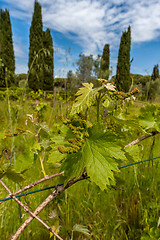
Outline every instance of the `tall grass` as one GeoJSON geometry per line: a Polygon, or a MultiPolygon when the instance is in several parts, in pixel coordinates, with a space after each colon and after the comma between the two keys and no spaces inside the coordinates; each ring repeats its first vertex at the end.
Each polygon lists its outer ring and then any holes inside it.
{"type": "MultiPolygon", "coordinates": [[[[119,179],[116,186],[107,190],[102,191],[93,183],[88,180],[84,180],[76,184],[67,190],[60,196],[48,205],[39,216],[43,219],[52,227],[59,224],[59,235],[64,239],[71,239],[79,240],[84,239],[107,240],[105,239],[113,240],[160,239],[160,230],[157,226],[160,215],[160,204],[159,200],[160,188],[160,182],[159,178],[160,174],[159,160],[156,160],[122,169],[118,175],[119,179]],[[91,234],[89,238],[85,233],[85,228],[81,231],[74,231],[76,224],[87,228],[91,234]]],[[[16,231],[21,224],[28,216],[13,200],[9,200],[0,205],[0,223],[1,225],[0,232],[2,240],[9,239],[12,234],[16,231]]],[[[53,110],[53,105],[48,103],[47,108],[43,111],[42,120],[46,122],[51,130],[58,119],[58,114],[66,114],[67,109],[71,106],[63,102],[63,99],[57,100],[53,110]]],[[[18,115],[15,102],[11,102],[11,112],[13,123],[13,127],[18,126],[24,126],[27,114],[31,114],[35,115],[34,102],[26,101],[18,109],[18,115]]],[[[39,162],[35,160],[33,175],[33,168],[26,171],[24,181],[15,183],[4,177],[3,180],[11,190],[12,192],[44,176],[41,171],[39,162]]],[[[54,239],[38,221],[34,220],[22,234],[20,239],[25,240],[29,239],[33,240],[54,239]]],[[[141,161],[150,158],[160,156],[159,139],[158,135],[153,138],[147,139],[143,142],[144,151],[141,161]]],[[[51,189],[41,193],[36,193],[25,197],[21,197],[21,201],[30,209],[33,210],[51,193],[51,189]]],[[[0,105],[0,128],[1,132],[10,131],[10,125],[6,102],[2,101],[0,105]]],[[[26,136],[18,136],[14,142],[16,151],[22,152],[30,139],[26,136]]],[[[64,182],[62,177],[57,180],[53,180],[35,187],[37,189],[64,182]]],[[[4,148],[9,146],[11,139],[6,139],[0,147],[0,152],[4,148]]],[[[6,197],[7,193],[0,185],[0,198],[6,197]]],[[[53,173],[57,171],[56,169],[50,169],[50,166],[46,164],[45,167],[49,173],[53,173]]],[[[130,112],[137,111],[139,106],[134,106],[130,112]]],[[[29,125],[31,131],[33,126],[29,125]]]]}

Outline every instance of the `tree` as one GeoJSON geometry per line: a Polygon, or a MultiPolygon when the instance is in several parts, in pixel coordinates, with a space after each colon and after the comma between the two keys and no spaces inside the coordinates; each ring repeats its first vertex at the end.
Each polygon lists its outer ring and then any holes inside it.
{"type": "Polygon", "coordinates": [[[131,64],[130,58],[131,40],[131,29],[129,25],[128,30],[128,31],[123,32],[121,39],[119,50],[117,68],[117,70],[115,83],[118,90],[121,91],[128,92],[130,88],[131,83],[130,70],[130,62],[131,64]]]}
{"type": "Polygon", "coordinates": [[[159,68],[158,64],[154,66],[151,78],[153,80],[157,80],[155,79],[159,78],[159,68]]]}
{"type": "Polygon", "coordinates": [[[80,54],[79,57],[79,59],[76,64],[77,64],[77,70],[76,72],[77,76],[81,83],[84,82],[89,82],[91,81],[93,77],[92,76],[93,72],[94,60],[92,55],[86,56],[84,54],[80,54]]]}
{"type": "Polygon", "coordinates": [[[103,52],[101,60],[100,69],[99,78],[105,79],[108,80],[109,76],[109,61],[110,55],[109,44],[105,44],[104,49],[103,47],[103,52]]]}
{"type": "Polygon", "coordinates": [[[53,90],[53,67],[54,69],[53,62],[53,43],[51,34],[49,29],[47,29],[47,30],[43,32],[43,39],[44,55],[44,59],[43,74],[44,78],[43,83],[43,90],[53,90]]]}
{"type": "Polygon", "coordinates": [[[34,90],[43,89],[43,76],[42,61],[40,57],[41,52],[42,54],[43,46],[43,25],[42,20],[41,5],[36,1],[35,0],[34,7],[34,11],[31,24],[30,31],[30,37],[29,35],[30,40],[29,55],[29,60],[28,64],[29,70],[28,84],[30,88],[34,90]]]}
{"type": "Polygon", "coordinates": [[[84,54],[80,54],[79,56],[79,60],[76,62],[77,68],[76,74],[77,78],[77,82],[80,86],[81,83],[90,82],[91,82],[95,85],[93,86],[99,86],[99,82],[97,80],[100,74],[101,56],[99,55],[95,58],[93,58],[93,55],[85,56],[84,54]]]}
{"type": "Polygon", "coordinates": [[[29,56],[29,60],[28,65],[29,69],[28,82],[29,87],[36,91],[36,90],[40,89],[47,90],[53,90],[53,67],[54,69],[53,62],[53,43],[51,35],[50,30],[43,31],[43,26],[41,8],[41,6],[36,0],[34,6],[34,11],[31,24],[30,31],[30,39],[29,56]]]}
{"type": "Polygon", "coordinates": [[[76,79],[76,75],[71,71],[73,70],[69,70],[67,74],[67,87],[66,85],[67,89],[67,90],[74,91],[76,91],[78,88],[80,84],[79,83],[77,77],[76,79]]]}
{"type": "Polygon", "coordinates": [[[7,10],[3,11],[1,8],[0,13],[0,57],[1,61],[0,68],[0,86],[2,87],[6,87],[6,84],[5,79],[7,79],[7,83],[9,87],[12,82],[13,84],[14,79],[15,65],[15,61],[13,45],[12,34],[11,24],[9,11],[7,10]]]}

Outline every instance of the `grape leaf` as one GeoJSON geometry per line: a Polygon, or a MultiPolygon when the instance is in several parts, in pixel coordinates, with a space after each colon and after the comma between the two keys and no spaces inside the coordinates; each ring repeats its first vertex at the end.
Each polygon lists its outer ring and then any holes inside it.
{"type": "Polygon", "coordinates": [[[105,108],[108,108],[112,102],[111,103],[111,99],[110,101],[108,98],[106,99],[105,100],[102,104],[105,108]]]}
{"type": "Polygon", "coordinates": [[[40,144],[42,148],[46,151],[50,149],[51,147],[52,141],[48,140],[50,139],[45,140],[43,139],[40,144]]]}
{"type": "Polygon", "coordinates": [[[59,162],[64,159],[67,155],[68,154],[63,154],[59,152],[57,146],[55,147],[51,150],[49,154],[48,161],[46,162],[53,164],[55,164],[59,162]]]}
{"type": "Polygon", "coordinates": [[[116,91],[116,89],[114,88],[116,88],[113,84],[108,82],[109,83],[103,83],[103,84],[105,87],[106,88],[111,91],[116,91]]]}
{"type": "Polygon", "coordinates": [[[155,119],[152,113],[153,112],[147,112],[144,114],[143,115],[140,119],[140,122],[141,126],[145,128],[145,129],[149,129],[154,127],[155,123],[155,119]]]}
{"type": "Polygon", "coordinates": [[[125,148],[125,150],[127,154],[128,159],[132,160],[131,161],[131,162],[135,161],[136,162],[141,160],[141,158],[142,146],[136,145],[132,145],[134,146],[129,146],[125,148]]]}
{"type": "Polygon", "coordinates": [[[40,124],[39,127],[39,133],[42,138],[48,138],[50,134],[50,131],[47,124],[44,122],[40,124]]]}
{"type": "Polygon", "coordinates": [[[10,169],[10,167],[5,174],[7,177],[8,178],[12,180],[12,181],[17,183],[23,180],[24,180],[24,178],[22,174],[21,173],[17,173],[14,169],[10,169]]]}
{"type": "Polygon", "coordinates": [[[58,163],[65,158],[66,158],[67,154],[63,154],[58,151],[58,146],[69,146],[68,138],[69,139],[74,137],[74,135],[69,127],[62,125],[58,130],[58,132],[60,131],[59,135],[58,133],[54,133],[54,137],[51,138],[53,144],[50,145],[51,149],[52,148],[49,153],[48,162],[49,163],[53,164],[58,163]]]}
{"type": "Polygon", "coordinates": [[[152,129],[156,129],[154,130],[160,131],[160,107],[158,105],[154,105],[150,104],[152,105],[147,105],[147,106],[142,108],[141,110],[140,121],[139,119],[141,126],[145,128],[145,130],[152,129]]]}
{"type": "Polygon", "coordinates": [[[18,155],[16,158],[16,162],[14,168],[17,172],[21,172],[25,170],[30,168],[32,166],[34,158],[34,154],[31,150],[30,148],[28,149],[26,149],[23,153],[18,155]]]}
{"type": "Polygon", "coordinates": [[[121,159],[126,160],[125,153],[122,148],[116,135],[110,132],[104,132],[103,128],[99,126],[95,126],[89,129],[89,138],[87,138],[81,150],[77,153],[69,155],[68,156],[62,167],[66,174],[68,178],[79,177],[84,170],[85,169],[90,177],[91,181],[95,182],[103,191],[106,187],[106,185],[110,185],[110,181],[111,179],[113,184],[114,178],[113,171],[119,171],[118,166],[117,160],[121,159]]]}
{"type": "Polygon", "coordinates": [[[79,90],[76,94],[77,97],[75,102],[72,107],[71,112],[70,114],[73,115],[77,113],[81,113],[80,112],[85,110],[88,106],[88,109],[94,102],[97,94],[100,89],[101,88],[93,88],[93,84],[92,83],[88,84],[90,83],[82,83],[84,87],[79,90]]]}
{"type": "Polygon", "coordinates": [[[159,132],[160,132],[160,116],[157,116],[155,125],[155,129],[159,132]]]}
{"type": "Polygon", "coordinates": [[[36,141],[33,145],[32,150],[35,154],[38,154],[39,151],[41,151],[41,144],[37,142],[36,141]]]}

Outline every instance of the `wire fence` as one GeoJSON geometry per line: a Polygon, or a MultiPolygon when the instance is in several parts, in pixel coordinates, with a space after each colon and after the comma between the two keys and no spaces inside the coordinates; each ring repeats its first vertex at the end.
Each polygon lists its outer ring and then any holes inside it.
{"type": "MultiPolygon", "coordinates": [[[[17,198],[21,198],[19,197],[25,196],[39,192],[40,192],[51,189],[55,188],[57,185],[53,185],[55,186],[52,186],[41,189],[29,192],[21,194],[14,196],[17,198]]],[[[160,155],[159,157],[152,158],[145,160],[136,162],[122,166],[119,167],[119,169],[121,169],[132,166],[142,163],[148,162],[153,160],[160,159],[160,155]]],[[[0,199],[0,203],[1,202],[7,201],[13,199],[12,197],[7,197],[9,198],[0,199]]],[[[87,179],[91,178],[90,177],[86,177],[81,180],[87,179]]],[[[63,184],[59,184],[58,186],[63,186],[63,184]]]]}

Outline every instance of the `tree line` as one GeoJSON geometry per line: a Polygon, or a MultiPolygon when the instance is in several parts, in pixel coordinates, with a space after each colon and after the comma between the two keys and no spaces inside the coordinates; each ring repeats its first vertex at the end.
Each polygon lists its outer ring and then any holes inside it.
{"type": "MultiPolygon", "coordinates": [[[[52,36],[51,37],[50,29],[43,30],[42,13],[41,6],[37,0],[34,3],[34,10],[30,28],[29,43],[29,53],[27,82],[30,89],[37,91],[38,89],[45,90],[53,90],[54,85],[63,87],[63,79],[54,79],[54,52],[52,36]]],[[[133,74],[131,76],[130,69],[133,60],[130,59],[131,41],[131,27],[129,26],[127,30],[122,33],[119,49],[118,56],[116,75],[110,79],[114,81],[118,91],[128,92],[135,84],[142,86],[142,90],[147,89],[151,89],[149,90],[145,90],[145,93],[148,97],[154,94],[149,93],[154,87],[156,79],[159,79],[159,66],[155,65],[150,79],[146,78],[140,77],[139,82],[135,78],[133,74]]],[[[75,74],[70,70],[68,71],[65,85],[65,89],[76,90],[80,87],[82,82],[91,82],[98,85],[97,78],[105,79],[108,80],[111,74],[110,65],[110,44],[105,44],[103,51],[102,56],[98,55],[94,60],[93,55],[85,56],[82,52],[79,56],[79,59],[76,63],[77,68],[75,74]]],[[[0,9],[0,87],[5,87],[19,84],[15,77],[15,60],[12,36],[12,32],[9,11],[0,9]]]]}
{"type": "MultiPolygon", "coordinates": [[[[31,24],[30,31],[29,39],[30,43],[29,49],[28,72],[28,87],[36,91],[36,90],[40,89],[45,90],[53,90],[53,72],[54,68],[53,63],[53,42],[51,34],[48,28],[44,32],[43,29],[42,14],[41,5],[35,0],[34,7],[34,11],[31,24]]],[[[8,10],[2,10],[1,8],[0,13],[0,87],[4,87],[16,85],[15,70],[15,60],[13,44],[11,24],[9,12],[8,10]]]]}

